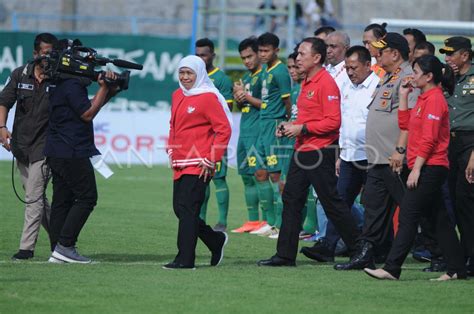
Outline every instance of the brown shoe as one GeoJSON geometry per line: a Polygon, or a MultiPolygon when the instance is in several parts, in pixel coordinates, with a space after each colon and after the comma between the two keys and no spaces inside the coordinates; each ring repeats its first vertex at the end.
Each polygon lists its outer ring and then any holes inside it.
{"type": "Polygon", "coordinates": [[[456,273],[455,274],[451,276],[446,273],[437,278],[433,278],[429,280],[432,281],[445,281],[454,280],[458,279],[458,277],[456,273]]]}
{"type": "Polygon", "coordinates": [[[364,272],[368,274],[370,276],[377,279],[384,280],[398,280],[398,278],[396,278],[389,273],[383,269],[379,268],[380,269],[376,269],[364,268],[364,272]]]}

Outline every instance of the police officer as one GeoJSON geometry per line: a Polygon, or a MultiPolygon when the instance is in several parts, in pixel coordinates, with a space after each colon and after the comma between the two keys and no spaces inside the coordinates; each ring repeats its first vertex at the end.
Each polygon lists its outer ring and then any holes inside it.
{"type": "Polygon", "coordinates": [[[54,35],[47,33],[42,33],[35,36],[33,55],[36,60],[18,68],[13,71],[0,95],[0,143],[7,151],[11,150],[17,161],[17,165],[25,192],[26,205],[24,223],[19,250],[11,259],[24,260],[33,258],[41,223],[49,233],[49,226],[50,206],[44,193],[50,177],[49,171],[46,165],[43,151],[45,142],[48,118],[49,92],[49,84],[46,79],[42,62],[40,57],[50,52],[57,39],[54,35]],[[11,135],[6,126],[8,111],[17,103],[12,133],[11,135]]]}
{"type": "MultiPolygon", "coordinates": [[[[407,172],[405,157],[407,138],[407,131],[401,131],[398,126],[399,86],[405,78],[414,75],[408,60],[409,49],[407,40],[401,34],[389,32],[383,39],[371,43],[375,48],[380,49],[380,59],[381,65],[386,72],[377,89],[373,100],[369,106],[366,133],[366,151],[369,167],[366,184],[362,196],[362,202],[365,207],[365,213],[363,230],[358,242],[358,250],[348,263],[336,264],[334,269],[339,270],[362,269],[366,267],[374,267],[374,254],[384,255],[387,249],[386,244],[390,241],[392,230],[391,226],[395,204],[400,204],[404,195],[407,172]]],[[[415,105],[419,92],[410,94],[408,101],[410,109],[415,105]]]]}
{"type": "Polygon", "coordinates": [[[474,276],[474,185],[472,179],[472,164],[474,160],[474,70],[472,64],[472,57],[473,53],[470,39],[456,35],[445,40],[445,46],[438,51],[445,55],[445,61],[454,69],[457,81],[453,95],[447,97],[450,114],[450,120],[451,136],[449,150],[450,169],[449,180],[450,191],[453,202],[457,223],[461,236],[461,242],[467,262],[468,275],[474,276]]]}

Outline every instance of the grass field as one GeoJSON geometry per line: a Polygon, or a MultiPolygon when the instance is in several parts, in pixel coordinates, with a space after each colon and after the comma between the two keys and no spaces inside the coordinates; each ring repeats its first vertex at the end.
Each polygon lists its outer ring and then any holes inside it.
{"type": "MultiPolygon", "coordinates": [[[[17,201],[12,192],[9,162],[0,162],[0,313],[270,313],[474,313],[474,280],[438,283],[427,281],[434,276],[420,271],[425,265],[409,259],[399,282],[375,281],[359,271],[335,272],[330,265],[318,264],[299,255],[297,268],[270,269],[256,267],[256,260],[272,256],[277,241],[246,234],[240,235],[231,234],[223,264],[216,268],[208,267],[210,256],[202,243],[198,245],[197,271],[176,271],[162,270],[161,265],[173,259],[175,252],[177,221],[171,209],[171,172],[165,167],[136,167],[120,169],[114,167],[115,175],[107,181],[98,176],[99,202],[84,229],[78,243],[79,251],[97,262],[89,265],[59,265],[47,263],[49,243],[45,231],[41,232],[33,261],[14,262],[9,259],[17,249],[23,221],[23,206],[17,201]]],[[[231,170],[228,179],[231,191],[231,204],[229,216],[230,228],[238,227],[246,217],[240,178],[231,170]]],[[[211,198],[208,220],[212,226],[216,221],[215,199],[211,198]]]]}

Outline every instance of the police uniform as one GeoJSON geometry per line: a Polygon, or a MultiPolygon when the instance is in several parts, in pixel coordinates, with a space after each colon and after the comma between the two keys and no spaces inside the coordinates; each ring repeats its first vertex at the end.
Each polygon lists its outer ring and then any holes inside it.
{"type": "Polygon", "coordinates": [[[30,63],[14,70],[10,76],[4,88],[0,94],[0,105],[6,107],[8,111],[16,104],[16,108],[11,143],[12,152],[17,160],[17,165],[21,175],[22,183],[25,188],[26,202],[24,225],[20,245],[20,250],[34,251],[41,223],[48,232],[49,227],[50,207],[47,198],[43,195],[50,176],[49,170],[46,165],[43,151],[45,144],[48,121],[49,91],[49,84],[45,79],[40,83],[36,80],[34,72],[35,65],[30,63]]]}
{"type": "MultiPolygon", "coordinates": [[[[465,172],[471,153],[474,149],[474,66],[471,64],[467,72],[462,75],[456,77],[456,83],[453,95],[446,95],[449,109],[451,135],[449,149],[450,172],[448,178],[451,197],[453,202],[457,223],[461,236],[461,241],[464,251],[465,257],[470,259],[468,269],[471,275],[473,274],[474,254],[474,184],[469,184],[465,177],[465,172]]],[[[440,53],[446,54],[453,53],[460,49],[472,49],[471,43],[468,38],[456,36],[445,40],[445,46],[440,49],[440,53]]]]}
{"type": "MultiPolygon", "coordinates": [[[[395,150],[400,132],[398,124],[398,115],[399,97],[398,92],[401,82],[407,77],[413,76],[413,72],[409,62],[405,61],[392,73],[387,73],[380,82],[372,102],[369,106],[369,111],[367,119],[366,138],[366,146],[367,159],[370,166],[362,201],[367,212],[372,214],[366,215],[361,239],[368,241],[375,245],[382,245],[391,235],[390,222],[394,212],[386,209],[393,207],[393,202],[400,204],[404,195],[405,183],[408,174],[405,166],[401,178],[389,167],[389,159],[395,150]]],[[[415,89],[409,96],[409,107],[413,108],[420,92],[415,89]]]]}
{"type": "MultiPolygon", "coordinates": [[[[365,215],[362,233],[359,239],[362,242],[358,254],[353,257],[349,263],[335,265],[337,270],[358,269],[369,267],[373,260],[374,253],[383,254],[387,251],[392,233],[391,223],[394,211],[394,203],[401,204],[404,194],[408,170],[404,165],[401,175],[393,172],[389,164],[391,155],[395,152],[400,132],[398,121],[399,96],[398,92],[400,84],[407,77],[413,76],[412,68],[408,61],[403,61],[396,70],[391,73],[386,73],[377,86],[373,99],[369,106],[369,112],[367,117],[366,138],[366,153],[369,166],[366,182],[361,201],[365,208],[365,215]]],[[[388,33],[383,40],[371,43],[374,47],[380,49],[389,48],[396,49],[400,52],[405,51],[407,55],[409,50],[407,41],[402,35],[395,33],[388,33]]],[[[420,92],[415,90],[409,95],[408,104],[409,108],[413,108],[420,92]]]]}

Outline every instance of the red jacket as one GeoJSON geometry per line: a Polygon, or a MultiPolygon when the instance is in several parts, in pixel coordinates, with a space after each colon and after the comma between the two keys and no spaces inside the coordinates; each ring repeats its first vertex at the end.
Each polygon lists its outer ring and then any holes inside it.
{"type": "Polygon", "coordinates": [[[301,91],[297,101],[298,115],[294,124],[305,124],[309,134],[303,135],[299,135],[296,140],[295,149],[298,151],[310,151],[323,148],[333,143],[338,139],[341,122],[340,94],[339,89],[334,80],[326,70],[323,68],[311,78],[303,81],[301,87],[301,91]]]}
{"type": "Polygon", "coordinates": [[[215,167],[215,163],[221,160],[227,149],[227,145],[231,136],[231,127],[224,111],[216,96],[212,93],[206,93],[194,96],[184,96],[182,89],[177,89],[172,96],[172,101],[169,138],[167,150],[171,160],[172,167],[174,171],[174,180],[179,179],[183,174],[199,175],[202,169],[198,166],[201,162],[210,167],[215,167]]]}
{"type": "Polygon", "coordinates": [[[450,134],[449,115],[448,105],[440,87],[436,87],[420,95],[414,108],[410,110],[398,111],[399,125],[400,129],[409,131],[407,150],[408,167],[412,170],[417,156],[426,159],[425,164],[435,166],[443,166],[449,169],[448,152],[450,134]]]}

